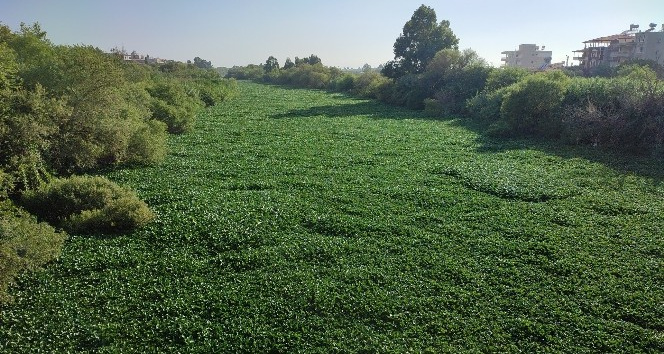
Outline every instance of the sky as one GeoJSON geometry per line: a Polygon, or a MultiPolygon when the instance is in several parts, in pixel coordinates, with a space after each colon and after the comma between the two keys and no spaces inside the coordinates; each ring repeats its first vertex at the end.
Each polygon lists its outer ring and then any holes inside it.
{"type": "Polygon", "coordinates": [[[355,68],[368,64],[374,68],[394,58],[393,45],[406,23],[420,5],[424,4],[435,9],[439,21],[448,19],[452,30],[460,40],[459,49],[471,48],[493,66],[501,66],[501,51],[516,50],[521,43],[538,44],[553,52],[553,62],[572,61],[574,50],[583,48],[583,41],[624,31],[632,24],[639,24],[644,31],[650,23],[657,23],[659,31],[664,21],[664,2],[660,0],[621,1],[613,0],[540,1],[532,0],[278,0],[0,0],[0,22],[17,31],[21,22],[28,24],[38,22],[54,44],[73,45],[91,45],[106,51],[116,47],[154,57],[183,61],[198,57],[211,61],[215,67],[264,63],[269,56],[275,56],[282,66],[286,58],[307,57],[312,54],[319,56],[325,65],[355,68]]]}

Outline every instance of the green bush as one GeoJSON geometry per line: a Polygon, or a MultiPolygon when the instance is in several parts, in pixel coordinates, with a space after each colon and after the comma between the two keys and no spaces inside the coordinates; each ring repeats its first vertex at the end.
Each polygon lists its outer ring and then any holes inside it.
{"type": "Polygon", "coordinates": [[[323,89],[327,87],[331,79],[330,69],[319,63],[313,65],[305,63],[292,69],[295,70],[290,77],[292,84],[297,87],[316,89],[323,89]]]}
{"type": "Polygon", "coordinates": [[[562,137],[566,142],[576,144],[591,144],[603,147],[620,149],[638,153],[655,152],[659,151],[664,143],[664,87],[652,69],[646,66],[624,66],[619,69],[617,78],[574,78],[569,85],[563,104],[563,132],[562,137]]]}
{"type": "Polygon", "coordinates": [[[237,89],[237,82],[233,79],[228,79],[224,80],[202,80],[197,82],[198,94],[200,100],[204,103],[206,107],[214,106],[230,98],[237,89]]]}
{"type": "Polygon", "coordinates": [[[377,72],[371,71],[360,74],[354,81],[354,86],[351,92],[354,95],[365,98],[378,99],[381,91],[383,90],[391,84],[391,80],[377,72]]]}
{"type": "Polygon", "coordinates": [[[493,69],[490,71],[486,80],[485,91],[487,92],[491,92],[507,87],[520,81],[527,76],[531,75],[532,73],[525,69],[516,67],[505,67],[503,68],[493,69]]]}
{"type": "Polygon", "coordinates": [[[29,91],[19,87],[6,90],[0,94],[0,140],[2,144],[0,151],[0,166],[8,173],[14,176],[19,189],[38,187],[45,179],[48,174],[46,171],[49,155],[54,154],[53,137],[58,130],[57,123],[69,115],[70,111],[63,101],[47,97],[47,93],[41,85],[37,84],[34,90],[29,91]]]}
{"type": "Polygon", "coordinates": [[[500,119],[500,111],[504,97],[510,86],[493,91],[485,91],[480,93],[468,100],[466,109],[470,117],[475,120],[487,123],[493,123],[500,119]]]}
{"type": "Polygon", "coordinates": [[[11,301],[8,289],[18,275],[24,272],[37,270],[43,265],[59,256],[66,237],[65,233],[55,231],[52,227],[45,223],[39,223],[26,213],[14,207],[8,200],[0,201],[0,303],[11,301]]]}
{"type": "Polygon", "coordinates": [[[411,109],[415,109],[419,110],[424,109],[424,100],[429,97],[430,91],[419,75],[409,74],[396,79],[391,90],[391,96],[387,97],[384,97],[387,103],[401,106],[405,106],[411,109]]]}
{"type": "Polygon", "coordinates": [[[167,153],[166,141],[167,139],[167,125],[161,121],[151,120],[140,125],[132,134],[129,140],[127,149],[128,153],[126,158],[128,163],[143,165],[149,165],[161,162],[165,157],[167,153]]]}
{"type": "Polygon", "coordinates": [[[509,87],[501,105],[501,117],[511,128],[515,135],[524,135],[548,137],[558,137],[561,127],[561,116],[560,111],[570,78],[558,71],[554,71],[525,77],[524,79],[509,87]]]}
{"type": "Polygon", "coordinates": [[[27,192],[22,197],[23,204],[27,210],[53,225],[63,228],[69,232],[85,234],[126,232],[144,226],[155,217],[146,204],[139,199],[135,193],[112,182],[102,177],[91,177],[73,176],[66,179],[56,179],[41,189],[27,192]]]}
{"type": "Polygon", "coordinates": [[[197,98],[189,94],[185,88],[184,85],[173,80],[160,80],[147,89],[152,98],[150,107],[152,112],[152,118],[163,122],[167,125],[169,133],[180,134],[192,131],[195,123],[195,115],[201,107],[197,98]]]}
{"type": "Polygon", "coordinates": [[[354,85],[355,77],[357,75],[346,73],[337,77],[331,81],[329,85],[330,90],[340,92],[349,92],[353,89],[354,85]]]}

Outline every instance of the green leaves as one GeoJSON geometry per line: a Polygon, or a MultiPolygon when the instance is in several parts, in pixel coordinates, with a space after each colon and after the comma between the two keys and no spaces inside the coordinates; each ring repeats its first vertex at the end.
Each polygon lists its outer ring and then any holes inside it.
{"type": "Polygon", "coordinates": [[[156,213],[155,221],[130,234],[111,238],[72,237],[59,261],[46,271],[20,281],[14,307],[0,307],[0,351],[43,350],[121,352],[141,348],[177,352],[358,352],[560,351],[661,351],[663,279],[662,275],[662,173],[656,160],[601,155],[596,152],[525,141],[491,140],[460,127],[456,121],[425,120],[419,113],[318,91],[296,90],[239,82],[239,96],[199,115],[195,132],[169,137],[170,152],[162,165],[110,172],[109,179],[134,188],[156,213]]]}
{"type": "Polygon", "coordinates": [[[72,233],[126,232],[143,226],[153,219],[154,215],[146,205],[133,192],[114,183],[102,177],[83,177],[73,176],[66,179],[56,179],[40,189],[26,192],[23,196],[23,203],[27,209],[44,220],[63,228],[72,233]]]}
{"type": "Polygon", "coordinates": [[[423,72],[429,63],[440,50],[448,48],[457,49],[458,43],[458,39],[451,30],[449,21],[444,20],[438,23],[436,13],[432,8],[422,5],[414,13],[409,21],[407,21],[400,36],[396,40],[394,46],[395,61],[388,63],[382,73],[391,78],[397,78],[407,74],[417,74],[423,72]]]}

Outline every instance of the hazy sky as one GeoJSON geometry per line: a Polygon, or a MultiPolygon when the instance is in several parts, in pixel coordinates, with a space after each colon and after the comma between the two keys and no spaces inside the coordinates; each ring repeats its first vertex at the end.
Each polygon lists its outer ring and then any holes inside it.
{"type": "Polygon", "coordinates": [[[620,33],[633,23],[645,30],[651,22],[658,23],[658,31],[664,21],[664,0],[617,1],[609,0],[544,1],[532,0],[325,0],[196,0],[190,1],[143,0],[0,0],[0,21],[16,30],[21,22],[29,23],[39,22],[54,44],[88,44],[108,51],[115,46],[155,57],[185,61],[197,56],[212,62],[215,67],[263,63],[272,54],[282,66],[287,57],[305,57],[316,53],[326,65],[342,67],[359,67],[367,63],[374,67],[393,59],[393,45],[405,23],[422,3],[435,9],[439,20],[449,20],[453,31],[460,39],[460,48],[472,48],[495,67],[501,64],[502,51],[516,49],[520,43],[535,43],[553,51],[554,62],[564,61],[573,50],[583,48],[583,41],[602,36],[620,33]]]}

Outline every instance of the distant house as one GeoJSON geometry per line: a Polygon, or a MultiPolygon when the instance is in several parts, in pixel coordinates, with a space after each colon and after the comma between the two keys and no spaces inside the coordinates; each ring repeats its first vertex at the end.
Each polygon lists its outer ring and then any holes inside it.
{"type": "Polygon", "coordinates": [[[500,54],[506,55],[500,60],[504,62],[503,66],[508,67],[518,67],[533,70],[544,70],[551,64],[552,58],[552,51],[546,51],[544,46],[540,47],[535,44],[520,44],[518,50],[512,51],[504,51],[500,54]]]}
{"type": "Polygon", "coordinates": [[[655,30],[656,24],[650,24],[650,29],[644,32],[639,31],[639,25],[631,25],[630,29],[619,34],[601,37],[585,41],[583,49],[574,51],[579,54],[572,59],[579,61],[579,66],[585,69],[589,69],[600,66],[604,66],[615,67],[629,60],[637,59],[652,60],[664,65],[664,24],[661,31],[657,32],[655,30]]]}
{"type": "Polygon", "coordinates": [[[153,58],[148,55],[144,56],[139,54],[135,51],[132,51],[131,54],[125,54],[127,53],[122,54],[124,61],[128,62],[132,62],[144,64],[162,64],[167,62],[167,60],[159,58],[153,58]]]}

